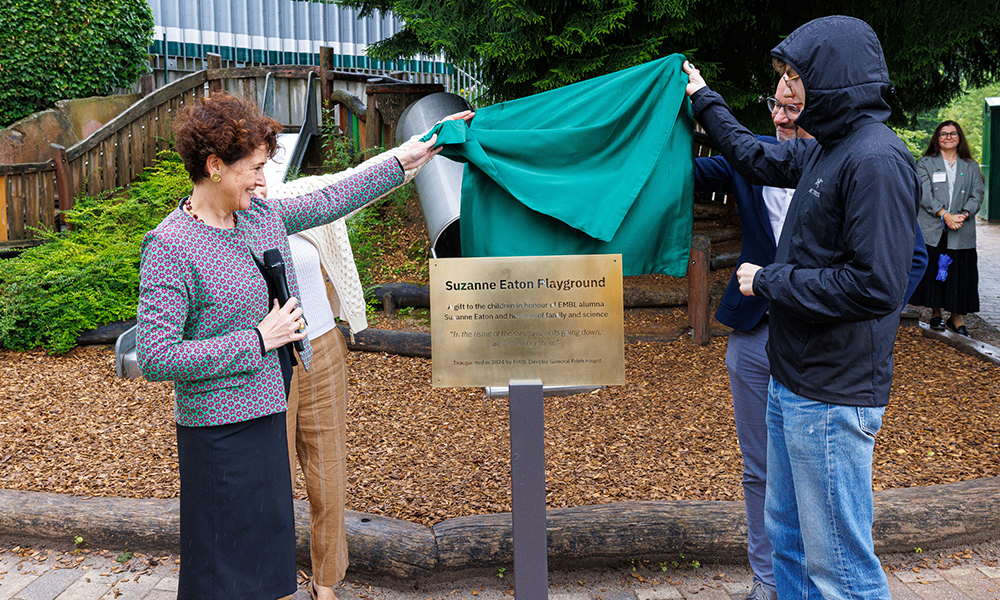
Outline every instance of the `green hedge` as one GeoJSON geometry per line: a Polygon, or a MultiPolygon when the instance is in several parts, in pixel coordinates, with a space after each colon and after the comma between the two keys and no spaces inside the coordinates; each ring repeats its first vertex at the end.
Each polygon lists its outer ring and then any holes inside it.
{"type": "Polygon", "coordinates": [[[0,261],[0,346],[10,349],[21,350],[42,347],[53,353],[63,353],[73,348],[80,333],[107,323],[135,318],[139,283],[139,247],[144,234],[158,224],[173,209],[175,201],[190,193],[190,182],[178,155],[170,152],[160,154],[161,160],[126,190],[100,197],[80,199],[67,216],[74,229],[64,234],[41,232],[50,241],[44,245],[30,249],[16,258],[0,261]]]}
{"type": "Polygon", "coordinates": [[[115,88],[131,86],[148,68],[148,48],[152,39],[154,21],[147,0],[0,0],[0,128],[34,112],[52,107],[57,100],[110,94],[115,88]]]}
{"type": "MultiPolygon", "coordinates": [[[[191,193],[191,184],[180,157],[171,151],[160,153],[158,162],[127,188],[99,197],[80,199],[66,217],[74,229],[65,233],[37,232],[49,242],[24,252],[16,258],[0,261],[0,347],[15,350],[42,348],[58,355],[74,348],[81,332],[109,323],[135,318],[139,283],[140,247],[144,234],[157,226],[181,198],[191,193]]],[[[398,226],[399,212],[413,191],[411,184],[392,193],[378,205],[366,208],[347,221],[363,282],[372,283],[368,267],[381,261],[383,253],[395,246],[378,232],[398,226]]],[[[328,170],[339,170],[337,165],[330,164],[328,170]]]]}

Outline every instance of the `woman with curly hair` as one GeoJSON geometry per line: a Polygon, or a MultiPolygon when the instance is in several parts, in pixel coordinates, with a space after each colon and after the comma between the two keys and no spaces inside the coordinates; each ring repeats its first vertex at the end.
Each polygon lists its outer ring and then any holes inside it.
{"type": "Polygon", "coordinates": [[[295,536],[285,428],[286,401],[295,358],[290,349],[291,342],[302,341],[298,359],[308,369],[312,355],[297,300],[298,290],[287,237],[291,233],[328,223],[368,204],[403,182],[405,170],[421,165],[437,153],[431,140],[330,186],[296,198],[266,200],[253,196],[253,190],[264,183],[263,166],[276,149],[280,125],[242,98],[221,93],[187,108],[174,120],[176,147],[193,182],[193,191],[142,241],[137,340],[137,360],[147,380],[173,380],[181,491],[180,504],[181,565],[178,594],[179,600],[272,600],[289,596],[296,591],[295,536]],[[277,248],[286,266],[290,298],[282,307],[263,272],[263,253],[277,248]]]}
{"type": "Polygon", "coordinates": [[[963,315],[979,311],[975,217],[984,199],[984,182],[978,164],[972,159],[967,140],[958,122],[947,120],[938,125],[923,156],[917,163],[917,171],[922,183],[921,208],[918,212],[918,221],[926,242],[929,258],[928,268],[910,300],[910,304],[932,308],[929,326],[936,330],[950,329],[963,336],[970,336],[963,315]],[[947,322],[943,320],[942,309],[951,312],[947,322]]]}

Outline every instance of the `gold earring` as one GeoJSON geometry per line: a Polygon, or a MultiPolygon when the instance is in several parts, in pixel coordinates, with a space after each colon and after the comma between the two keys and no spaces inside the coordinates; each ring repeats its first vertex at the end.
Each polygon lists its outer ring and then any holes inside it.
{"type": "Polygon", "coordinates": [[[211,174],[210,178],[213,182],[217,183],[221,181],[221,175],[217,172],[215,172],[211,174]]]}

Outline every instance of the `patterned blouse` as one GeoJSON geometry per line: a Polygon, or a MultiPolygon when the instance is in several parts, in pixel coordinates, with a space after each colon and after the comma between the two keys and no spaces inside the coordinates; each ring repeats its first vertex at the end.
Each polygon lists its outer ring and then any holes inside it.
{"type": "MultiPolygon", "coordinates": [[[[391,159],[316,192],[294,198],[270,200],[252,198],[250,209],[239,212],[236,227],[224,231],[197,221],[178,207],[155,229],[147,233],[142,243],[136,344],[139,367],[146,379],[175,381],[175,418],[178,425],[195,427],[236,423],[280,412],[287,408],[277,351],[262,354],[256,327],[269,311],[267,286],[253,258],[262,263],[264,251],[278,247],[285,263],[290,294],[298,297],[298,287],[287,239],[288,234],[329,223],[360,208],[402,184],[405,176],[397,160],[391,159]]],[[[310,365],[311,349],[306,338],[300,358],[307,369],[310,365]]]]}

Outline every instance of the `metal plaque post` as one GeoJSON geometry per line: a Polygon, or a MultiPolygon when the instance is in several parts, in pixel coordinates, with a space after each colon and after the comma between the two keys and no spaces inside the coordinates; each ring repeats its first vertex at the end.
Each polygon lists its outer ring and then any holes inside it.
{"type": "Polygon", "coordinates": [[[581,386],[625,385],[622,268],[622,255],[435,258],[430,261],[430,295],[433,360],[432,380],[435,387],[494,387],[508,385],[510,424],[512,518],[514,583],[515,600],[548,600],[548,587],[543,394],[542,380],[552,388],[560,386],[580,391],[581,386]]]}
{"type": "Polygon", "coordinates": [[[543,389],[541,380],[510,380],[509,386],[510,437],[512,493],[512,517],[514,554],[515,600],[547,600],[548,596],[544,448],[543,389]]]}

